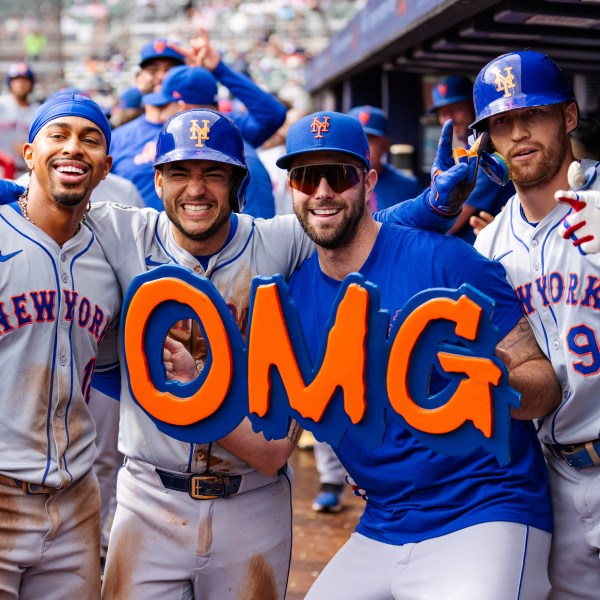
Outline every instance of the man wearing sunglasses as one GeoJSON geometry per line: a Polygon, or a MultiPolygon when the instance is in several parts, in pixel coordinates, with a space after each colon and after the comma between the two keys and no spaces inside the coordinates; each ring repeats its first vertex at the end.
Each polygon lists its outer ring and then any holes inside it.
{"type": "MultiPolygon", "coordinates": [[[[456,238],[375,221],[368,208],[368,198],[376,182],[376,172],[370,168],[367,139],[358,120],[339,113],[315,113],[293,124],[287,135],[287,152],[276,164],[288,170],[295,214],[318,250],[292,275],[289,284],[313,359],[317,357],[343,277],[357,271],[380,288],[381,308],[390,312],[389,336],[394,336],[402,306],[418,292],[435,287],[456,289],[466,282],[495,300],[493,320],[499,331],[498,355],[507,363],[510,385],[522,394],[520,409],[514,409],[511,427],[511,463],[501,468],[494,455],[482,449],[458,456],[446,456],[429,449],[398,419],[389,419],[383,444],[369,449],[353,431],[348,431],[335,451],[357,486],[367,493],[365,510],[354,534],[323,571],[307,595],[308,600],[386,600],[392,598],[458,598],[468,600],[515,598],[535,600],[546,597],[549,590],[547,571],[552,519],[542,454],[531,419],[545,415],[560,402],[560,389],[550,363],[540,350],[515,295],[506,282],[503,268],[479,255],[471,246],[456,238]],[[314,126],[327,120],[327,132],[314,126]]],[[[431,380],[441,386],[443,374],[433,371],[431,380]]]]}

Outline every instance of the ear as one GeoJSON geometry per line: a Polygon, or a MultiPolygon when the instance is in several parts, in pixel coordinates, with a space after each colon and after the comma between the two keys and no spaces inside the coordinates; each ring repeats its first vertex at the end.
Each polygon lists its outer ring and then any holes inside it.
{"type": "Polygon", "coordinates": [[[374,169],[370,169],[365,176],[365,194],[367,203],[369,199],[377,182],[378,177],[377,173],[374,169]]]}
{"type": "Polygon", "coordinates": [[[160,168],[156,168],[155,171],[155,178],[154,176],[155,184],[155,189],[158,196],[162,199],[162,192],[163,180],[162,171],[160,168]]]}
{"type": "Polygon", "coordinates": [[[26,164],[29,170],[33,170],[33,163],[34,165],[33,156],[33,149],[31,143],[25,143],[23,149],[23,156],[26,164]]]}
{"type": "Polygon", "coordinates": [[[107,156],[105,162],[104,168],[104,172],[102,178],[104,180],[110,171],[110,170],[112,166],[113,160],[112,156],[108,155],[107,156]]]}
{"type": "Polygon", "coordinates": [[[565,118],[565,122],[567,133],[570,133],[576,129],[578,124],[579,118],[578,108],[576,102],[569,102],[565,107],[564,112],[565,118]]]}

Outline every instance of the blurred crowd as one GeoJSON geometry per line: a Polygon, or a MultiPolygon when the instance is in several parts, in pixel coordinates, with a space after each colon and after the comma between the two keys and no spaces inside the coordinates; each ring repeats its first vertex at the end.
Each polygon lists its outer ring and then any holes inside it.
{"type": "Polygon", "coordinates": [[[194,36],[201,28],[207,31],[223,58],[234,70],[248,75],[260,86],[292,106],[303,108],[307,103],[303,68],[306,61],[325,46],[332,34],[343,26],[367,1],[333,0],[204,0],[43,0],[36,2],[27,0],[19,3],[0,2],[0,37],[5,41],[0,59],[5,71],[12,62],[23,61],[36,64],[37,83],[33,95],[39,102],[59,88],[70,87],[85,88],[99,104],[110,108],[116,104],[121,93],[134,84],[139,50],[150,38],[163,37],[182,43],[194,36]],[[61,38],[57,35],[60,23],[61,38]]]}

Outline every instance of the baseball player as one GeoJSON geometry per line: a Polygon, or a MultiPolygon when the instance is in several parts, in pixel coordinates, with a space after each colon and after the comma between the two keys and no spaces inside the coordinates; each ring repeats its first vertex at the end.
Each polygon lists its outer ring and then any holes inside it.
{"type": "MultiPolygon", "coordinates": [[[[455,148],[468,148],[469,126],[474,119],[474,110],[472,96],[473,83],[468,77],[460,75],[453,75],[439,81],[432,90],[432,104],[428,111],[437,116],[439,124],[443,125],[448,119],[452,119],[454,126],[454,138],[453,143],[455,148]]],[[[480,170],[475,188],[463,206],[461,213],[449,233],[457,236],[472,244],[477,233],[470,222],[470,218],[478,219],[481,212],[485,218],[488,214],[490,219],[498,213],[514,193],[514,188],[511,182],[503,186],[497,185],[480,170]]]]}
{"type": "Polygon", "coordinates": [[[39,104],[29,99],[31,95],[35,81],[35,76],[31,68],[25,62],[10,64],[5,80],[9,93],[0,96],[0,151],[7,153],[15,160],[15,177],[27,171],[22,152],[23,145],[27,139],[30,123],[39,104]]]}
{"type": "Polygon", "coordinates": [[[311,126],[314,114],[293,124],[287,135],[287,154],[278,160],[279,167],[287,168],[295,211],[304,229],[318,249],[293,275],[289,284],[313,359],[319,355],[323,336],[343,278],[351,272],[359,272],[379,287],[382,308],[391,314],[389,329],[392,336],[404,303],[420,291],[435,287],[456,288],[467,282],[495,300],[493,320],[499,331],[498,353],[506,357],[511,385],[522,393],[522,407],[513,414],[510,442],[512,460],[507,466],[500,467],[493,455],[481,449],[461,456],[444,456],[424,446],[399,419],[390,419],[382,445],[371,449],[349,430],[335,450],[357,486],[365,490],[368,498],[356,531],[318,577],[306,599],[380,600],[418,598],[446,598],[469,600],[516,598],[538,600],[548,593],[547,561],[552,523],[543,456],[530,417],[544,415],[558,404],[561,392],[549,362],[542,353],[500,266],[484,259],[468,245],[452,237],[377,223],[372,219],[367,200],[376,182],[376,172],[370,169],[367,139],[358,121],[338,113],[316,113],[319,121],[328,115],[331,128],[318,140],[311,126]]]}
{"type": "MultiPolygon", "coordinates": [[[[491,225],[482,230],[474,246],[485,255],[501,262],[530,322],[540,346],[551,361],[562,388],[562,402],[556,410],[539,422],[538,436],[543,445],[548,466],[554,513],[554,531],[550,563],[551,599],[591,600],[597,598],[600,587],[600,525],[600,461],[599,457],[600,415],[596,409],[600,366],[598,302],[597,301],[600,255],[585,255],[576,247],[560,239],[563,218],[577,216],[567,203],[555,204],[554,191],[568,189],[568,171],[573,159],[569,135],[578,125],[578,110],[571,86],[558,66],[546,55],[533,51],[517,51],[498,57],[485,66],[477,77],[474,88],[476,118],[472,126],[478,131],[487,130],[496,153],[493,157],[507,168],[517,192],[491,225]]],[[[599,190],[598,162],[581,160],[580,168],[585,176],[575,186],[599,190]]],[[[577,205],[576,194],[558,194],[565,197],[577,205]]]]}
{"type": "MultiPolygon", "coordinates": [[[[298,433],[292,427],[289,439],[270,442],[250,430],[247,423],[225,439],[211,444],[185,444],[163,435],[128,395],[128,384],[122,385],[120,447],[127,458],[118,480],[118,507],[109,547],[104,584],[106,598],[192,594],[218,599],[238,596],[243,588],[254,590],[250,598],[284,597],[287,582],[291,543],[290,484],[285,462],[298,433]],[[190,481],[202,481],[207,491],[199,497],[190,497],[190,481]]],[[[165,203],[165,213],[104,205],[94,205],[87,221],[93,227],[116,271],[123,289],[140,273],[164,263],[179,263],[211,279],[228,303],[245,334],[251,278],[255,275],[289,274],[314,248],[292,215],[265,221],[235,212],[242,208],[247,176],[240,133],[230,120],[214,111],[197,109],[176,114],[165,125],[158,144],[156,186],[165,203]]],[[[441,173],[436,176],[437,194],[425,193],[415,203],[402,203],[396,212],[391,208],[384,216],[401,218],[407,223],[446,223],[443,206],[454,201],[454,186],[470,172],[467,164],[449,166],[451,127],[446,129],[438,160],[441,173]]],[[[201,368],[207,350],[202,340],[196,338],[197,325],[186,337],[201,368]]]]}
{"type": "Polygon", "coordinates": [[[99,490],[93,470],[95,427],[87,406],[93,371],[117,366],[116,334],[121,298],[118,283],[93,233],[83,223],[92,190],[108,173],[111,163],[108,153],[111,136],[110,126],[99,106],[88,98],[74,94],[58,97],[40,107],[33,117],[23,155],[31,174],[30,184],[18,201],[0,208],[0,351],[15,367],[3,370],[2,416],[0,442],[0,597],[9,599],[66,598],[98,599],[100,594],[99,553],[99,490]]]}

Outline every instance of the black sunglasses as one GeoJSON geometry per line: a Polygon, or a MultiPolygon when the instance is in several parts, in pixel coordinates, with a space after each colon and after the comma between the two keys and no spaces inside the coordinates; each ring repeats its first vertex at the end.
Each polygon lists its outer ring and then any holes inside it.
{"type": "Polygon", "coordinates": [[[347,164],[318,164],[292,168],[289,172],[288,177],[290,185],[292,188],[308,195],[312,195],[318,187],[322,178],[324,177],[334,192],[339,194],[358,184],[360,180],[359,168],[353,165],[347,164]]]}

